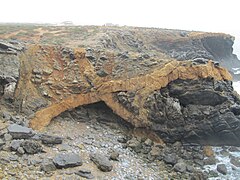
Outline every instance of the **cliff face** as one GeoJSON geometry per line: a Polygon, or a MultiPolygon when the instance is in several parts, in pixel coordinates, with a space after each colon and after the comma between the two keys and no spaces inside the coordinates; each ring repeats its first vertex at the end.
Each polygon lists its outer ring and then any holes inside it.
{"type": "MultiPolygon", "coordinates": [[[[110,28],[106,34],[102,35],[97,45],[90,48],[79,48],[27,43],[25,48],[15,50],[11,47],[17,47],[16,43],[9,44],[5,43],[6,47],[1,46],[1,62],[17,62],[12,66],[8,67],[7,63],[2,67],[1,84],[1,94],[2,100],[14,105],[15,109],[30,116],[30,126],[36,129],[41,129],[48,125],[53,118],[68,110],[81,106],[98,102],[103,102],[124,120],[130,123],[136,128],[144,128],[155,133],[166,142],[184,141],[184,142],[219,145],[239,145],[240,102],[231,85],[231,76],[227,70],[219,66],[219,64],[210,60],[217,60],[223,58],[233,57],[231,48],[232,36],[220,34],[192,34],[188,32],[174,31],[168,36],[165,31],[158,31],[154,33],[147,29],[143,31],[133,29],[126,31],[110,28]],[[8,80],[9,71],[14,81],[8,80]],[[6,88],[15,83],[11,91],[6,88]],[[14,74],[10,69],[15,67],[14,74]],[[153,37],[147,39],[151,33],[153,37]]],[[[93,37],[100,37],[96,33],[93,37]]]]}

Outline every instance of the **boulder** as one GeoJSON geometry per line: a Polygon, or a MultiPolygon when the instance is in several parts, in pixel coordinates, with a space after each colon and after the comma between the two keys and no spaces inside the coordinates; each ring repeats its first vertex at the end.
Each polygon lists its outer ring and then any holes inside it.
{"type": "Polygon", "coordinates": [[[97,166],[100,170],[104,172],[108,172],[112,170],[113,168],[112,164],[111,163],[107,157],[101,154],[97,153],[92,153],[94,154],[90,154],[90,158],[97,166]]]}
{"type": "Polygon", "coordinates": [[[187,167],[185,163],[183,162],[178,162],[180,163],[176,163],[174,166],[174,169],[176,172],[185,173],[187,169],[187,167]]]}
{"type": "Polygon", "coordinates": [[[222,174],[225,175],[227,174],[227,169],[225,164],[218,164],[217,167],[217,171],[222,174]]]}
{"type": "Polygon", "coordinates": [[[240,158],[232,156],[230,158],[230,163],[237,167],[240,167],[240,158]]]}
{"type": "Polygon", "coordinates": [[[53,162],[47,159],[44,159],[42,163],[41,162],[40,170],[45,172],[49,172],[57,170],[56,169],[56,167],[53,162]]]}
{"type": "Polygon", "coordinates": [[[58,154],[54,157],[53,162],[57,168],[66,168],[80,166],[83,164],[82,161],[81,157],[77,154],[73,153],[69,153],[65,154],[58,154]]]}
{"type": "Polygon", "coordinates": [[[166,164],[176,165],[175,164],[177,163],[177,159],[178,159],[176,154],[165,154],[163,159],[166,164]]]}
{"type": "Polygon", "coordinates": [[[13,138],[14,139],[27,139],[33,136],[34,134],[33,130],[30,128],[26,128],[28,127],[21,126],[17,124],[11,124],[8,128],[9,135],[10,134],[13,138]]]}
{"type": "Polygon", "coordinates": [[[44,135],[44,134],[40,136],[40,138],[43,144],[53,145],[54,144],[62,144],[62,140],[63,141],[61,137],[56,136],[44,135]]]}
{"type": "Polygon", "coordinates": [[[26,140],[22,142],[21,145],[21,146],[27,154],[37,154],[35,153],[43,152],[43,148],[42,147],[38,142],[29,140],[26,140]]]}

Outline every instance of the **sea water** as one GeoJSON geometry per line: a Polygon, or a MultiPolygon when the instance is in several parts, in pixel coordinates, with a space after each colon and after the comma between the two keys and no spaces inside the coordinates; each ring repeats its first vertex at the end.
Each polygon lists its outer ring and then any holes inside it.
{"type": "MultiPolygon", "coordinates": [[[[213,147],[213,149],[215,153],[217,161],[217,164],[213,165],[205,165],[204,168],[206,171],[210,171],[211,170],[216,171],[218,163],[219,164],[225,164],[227,168],[227,175],[223,175],[220,173],[219,172],[219,177],[215,178],[208,178],[211,180],[218,180],[222,179],[233,180],[239,180],[240,178],[240,167],[237,167],[230,163],[230,156],[232,155],[240,158],[240,151],[238,152],[229,152],[229,155],[227,156],[222,155],[220,152],[224,149],[228,149],[228,147],[213,147]]],[[[238,92],[239,95],[240,93],[240,81],[234,82],[233,83],[234,90],[238,92]]]]}

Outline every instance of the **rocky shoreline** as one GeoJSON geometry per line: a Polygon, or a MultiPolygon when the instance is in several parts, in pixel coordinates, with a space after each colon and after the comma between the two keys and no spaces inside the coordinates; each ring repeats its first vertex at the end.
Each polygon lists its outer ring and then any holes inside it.
{"type": "Polygon", "coordinates": [[[71,27],[59,28],[60,35],[56,38],[62,39],[64,43],[56,45],[52,41],[55,37],[54,33],[58,27],[43,27],[39,28],[31,27],[33,36],[10,39],[0,41],[0,179],[111,179],[115,180],[126,179],[136,180],[161,179],[190,179],[194,180],[209,179],[233,179],[239,176],[240,158],[239,150],[240,140],[240,96],[233,90],[231,74],[225,68],[230,69],[239,64],[237,57],[232,53],[233,37],[222,33],[211,33],[161,29],[121,27],[71,27]],[[41,31],[45,28],[48,35],[40,35],[33,33],[41,31]],[[44,38],[49,40],[47,44],[44,38]],[[222,63],[226,68],[221,67],[222,63]]]}
{"type": "Polygon", "coordinates": [[[225,147],[220,151],[214,151],[212,147],[206,146],[183,144],[179,142],[167,144],[157,143],[144,136],[131,133],[131,127],[114,122],[100,122],[95,119],[90,120],[74,119],[70,120],[64,115],[58,117],[40,134],[22,125],[27,125],[25,118],[13,116],[5,113],[1,126],[0,152],[1,156],[0,165],[0,179],[56,179],[60,178],[67,179],[80,179],[84,177],[87,179],[139,179],[206,179],[216,177],[229,177],[234,171],[238,172],[240,167],[239,160],[240,158],[231,154],[231,152],[236,152],[240,149],[236,147],[225,147]],[[230,172],[226,165],[217,158],[219,154],[230,158],[231,166],[233,170],[230,172]]]}

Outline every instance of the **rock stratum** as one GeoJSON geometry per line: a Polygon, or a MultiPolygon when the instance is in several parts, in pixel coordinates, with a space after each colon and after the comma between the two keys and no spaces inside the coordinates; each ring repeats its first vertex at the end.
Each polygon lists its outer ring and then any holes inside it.
{"type": "Polygon", "coordinates": [[[232,54],[233,36],[217,33],[190,32],[186,31],[139,28],[99,27],[79,27],[79,31],[63,29],[58,30],[49,28],[47,32],[41,27],[37,27],[32,31],[36,33],[29,37],[21,36],[16,40],[8,40],[17,35],[16,32],[1,38],[8,39],[0,42],[0,91],[2,104],[12,108],[19,112],[29,116],[30,126],[34,129],[40,130],[47,126],[54,118],[66,111],[82,106],[99,102],[103,102],[116,114],[135,128],[141,131],[149,131],[159,137],[165,142],[172,142],[180,141],[184,143],[208,145],[240,145],[240,103],[238,94],[232,88],[232,76],[222,65],[229,69],[239,63],[237,57],[232,54]],[[52,34],[56,38],[62,38],[63,42],[58,45],[49,42],[52,37],[44,34],[52,34]]]}

